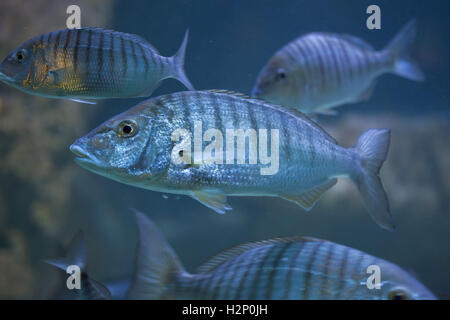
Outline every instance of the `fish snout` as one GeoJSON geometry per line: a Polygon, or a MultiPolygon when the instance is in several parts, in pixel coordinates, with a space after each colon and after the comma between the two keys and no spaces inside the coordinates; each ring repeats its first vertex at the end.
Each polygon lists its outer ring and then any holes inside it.
{"type": "Polygon", "coordinates": [[[257,85],[256,84],[253,88],[251,93],[252,97],[258,97],[262,95],[263,93],[262,89],[257,85]]]}
{"type": "Polygon", "coordinates": [[[78,140],[72,144],[69,149],[73,153],[78,157],[81,158],[89,158],[89,153],[79,144],[78,140]]]}

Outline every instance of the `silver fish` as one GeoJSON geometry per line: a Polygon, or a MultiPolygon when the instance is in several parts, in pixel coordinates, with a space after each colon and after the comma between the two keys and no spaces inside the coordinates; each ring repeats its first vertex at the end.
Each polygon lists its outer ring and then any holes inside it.
{"type": "Polygon", "coordinates": [[[307,113],[314,112],[330,113],[329,109],[343,104],[364,101],[369,99],[375,86],[375,79],[384,73],[392,73],[411,80],[420,81],[424,80],[424,75],[416,64],[410,59],[409,55],[416,31],[416,22],[411,20],[398,34],[384,50],[377,51],[364,41],[351,35],[327,33],[311,33],[303,36],[291,42],[282,48],[272,56],[267,64],[260,72],[252,92],[252,96],[264,99],[269,102],[292,107],[307,113]]]}
{"type": "Polygon", "coordinates": [[[293,202],[309,211],[323,193],[337,182],[337,177],[346,177],[352,179],[358,187],[369,212],[379,225],[390,230],[394,228],[386,195],[378,175],[389,149],[390,131],[386,129],[372,129],[364,133],[353,148],[344,148],[315,123],[300,112],[228,92],[215,90],[180,92],[147,100],[107,121],[74,143],[69,149],[77,156],[76,162],[88,170],[123,183],[159,192],[189,195],[220,214],[232,208],[227,202],[226,196],[265,196],[280,197],[293,202]],[[175,133],[184,130],[188,137],[178,137],[175,133]],[[252,147],[246,147],[245,140],[251,141],[252,147]],[[193,153],[190,139],[193,135],[193,153]]]}
{"type": "Polygon", "coordinates": [[[107,300],[112,299],[110,291],[102,284],[91,278],[86,271],[86,260],[87,256],[86,249],[86,245],[81,232],[78,232],[72,241],[68,250],[67,257],[62,258],[46,259],[42,261],[48,264],[52,265],[66,272],[67,272],[69,266],[77,266],[80,270],[80,289],[74,289],[78,294],[78,299],[83,300],[107,300]]]}
{"type": "Polygon", "coordinates": [[[90,102],[79,99],[126,98],[150,95],[163,79],[170,78],[178,79],[190,90],[194,89],[184,72],[184,59],[188,38],[188,30],[177,53],[172,57],[164,57],[149,43],[144,39],[135,35],[97,28],[85,28],[81,29],[67,29],[43,34],[27,41],[9,54],[0,65],[0,80],[9,85],[31,94],[48,97],[70,99],[82,102],[90,102]]]}
{"type": "Polygon", "coordinates": [[[310,299],[332,299],[347,300],[352,299],[376,300],[437,299],[434,295],[422,284],[396,265],[347,246],[313,238],[303,237],[281,238],[242,244],[220,253],[199,268],[197,273],[189,273],[185,270],[175,252],[165,240],[156,226],[142,213],[135,211],[139,234],[134,275],[128,294],[128,299],[203,299],[207,300],[242,299],[248,300],[261,299],[305,300],[310,299]],[[372,268],[378,268],[379,276],[379,288],[375,287],[376,283],[370,279],[371,273],[366,272],[372,268]]]}

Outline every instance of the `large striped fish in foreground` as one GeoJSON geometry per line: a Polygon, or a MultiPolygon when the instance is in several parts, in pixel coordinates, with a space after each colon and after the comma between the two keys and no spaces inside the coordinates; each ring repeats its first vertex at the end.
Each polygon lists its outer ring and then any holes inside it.
{"type": "Polygon", "coordinates": [[[43,34],[27,41],[10,53],[0,65],[0,80],[27,93],[46,97],[70,99],[82,102],[88,102],[79,99],[89,99],[124,98],[143,96],[149,96],[162,80],[168,78],[175,78],[182,82],[189,90],[194,90],[184,71],[184,59],[188,36],[187,30],[181,46],[177,53],[171,57],[161,56],[156,48],[139,36],[97,28],[84,28],[82,29],[69,29],[43,34]]]}
{"type": "Polygon", "coordinates": [[[77,156],[76,162],[88,170],[123,183],[160,192],[189,195],[220,214],[231,209],[225,196],[264,196],[281,197],[297,204],[306,210],[310,210],[323,193],[337,182],[337,177],[346,177],[352,179],[358,187],[369,212],[379,225],[390,230],[394,229],[387,198],[378,175],[388,152],[391,131],[384,129],[370,129],[362,135],[354,147],[344,148],[315,123],[300,112],[228,92],[214,90],[180,92],[146,100],[127,111],[112,118],[75,142],[69,149],[77,156]],[[252,141],[252,147],[246,147],[245,140],[252,141]],[[188,138],[177,135],[182,131],[188,134],[188,138]]]}
{"type": "MultiPolygon", "coordinates": [[[[86,244],[80,231],[72,241],[68,250],[66,257],[49,259],[42,260],[43,262],[56,267],[67,273],[76,271],[72,269],[67,268],[77,266],[80,271],[79,288],[74,287],[71,291],[77,293],[77,299],[82,300],[107,300],[112,299],[111,293],[107,287],[93,279],[89,276],[86,270],[87,259],[86,244]]],[[[65,282],[64,281],[65,290],[70,291],[65,282]]],[[[72,276],[77,276],[73,272],[72,276]]]]}
{"type": "Polygon", "coordinates": [[[242,244],[225,251],[211,259],[198,269],[198,273],[192,274],[185,270],[175,252],[165,240],[156,226],[142,213],[135,212],[139,233],[135,271],[128,295],[128,299],[246,299],[289,299],[293,300],[304,299],[388,299],[395,300],[418,299],[437,299],[434,295],[422,284],[396,265],[352,248],[323,240],[305,237],[282,238],[242,244]],[[373,269],[378,271],[379,289],[377,289],[373,269]]]}
{"type": "Polygon", "coordinates": [[[273,103],[292,107],[307,113],[314,112],[332,113],[328,109],[344,104],[364,101],[369,99],[374,88],[376,78],[385,73],[392,73],[416,81],[422,81],[424,76],[416,64],[410,59],[409,55],[416,31],[416,21],[410,21],[389,44],[384,50],[377,51],[364,41],[351,35],[327,33],[312,33],[302,36],[286,45],[273,55],[267,64],[261,71],[252,92],[253,96],[266,100],[273,103]]]}

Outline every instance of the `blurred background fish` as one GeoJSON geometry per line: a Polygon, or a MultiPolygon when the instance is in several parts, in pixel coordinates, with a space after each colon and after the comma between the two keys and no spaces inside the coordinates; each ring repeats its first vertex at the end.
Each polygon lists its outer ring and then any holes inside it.
{"type": "Polygon", "coordinates": [[[346,34],[320,33],[311,33],[303,36],[286,45],[275,54],[261,71],[252,92],[252,96],[264,99],[270,102],[296,108],[304,112],[319,112],[330,113],[329,109],[347,103],[354,103],[368,100],[371,96],[375,86],[375,79],[385,73],[392,73],[411,80],[424,81],[424,75],[415,62],[411,60],[409,56],[416,32],[416,21],[410,21],[384,49],[378,52],[369,44],[360,38],[346,34]]]}
{"type": "Polygon", "coordinates": [[[323,240],[305,237],[279,238],[242,244],[220,253],[201,266],[195,274],[188,273],[184,268],[176,253],[165,240],[158,228],[142,213],[135,211],[139,235],[135,271],[128,295],[129,299],[199,299],[210,300],[219,299],[246,300],[265,299],[314,300],[319,299],[372,300],[432,300],[436,297],[422,284],[396,265],[352,248],[323,240]],[[370,274],[367,270],[369,266],[378,266],[380,271],[380,289],[369,289],[367,285],[370,274]]]}
{"type": "Polygon", "coordinates": [[[162,80],[168,78],[175,78],[182,82],[189,90],[194,90],[184,71],[184,60],[188,37],[188,31],[186,31],[184,39],[177,53],[171,57],[161,56],[156,48],[139,36],[97,28],[84,28],[82,29],[69,29],[43,34],[29,40],[11,52],[0,65],[0,80],[27,93],[48,97],[70,99],[82,102],[88,102],[81,99],[125,98],[144,96],[149,96],[162,80]]]}
{"type": "Polygon", "coordinates": [[[123,183],[155,191],[188,195],[217,212],[223,214],[232,207],[227,203],[227,196],[262,196],[279,197],[288,200],[309,211],[327,190],[335,185],[338,177],[349,178],[356,184],[371,216],[382,228],[394,230],[387,197],[379,178],[379,172],[388,152],[390,140],[390,131],[386,129],[372,129],[366,131],[352,148],[343,148],[317,124],[300,112],[246,97],[236,93],[217,90],[180,92],[147,100],[105,122],[72,144],[70,149],[76,156],[75,161],[85,169],[123,183]],[[218,130],[206,142],[204,136],[209,130],[218,130]],[[264,164],[260,155],[267,156],[270,143],[270,159],[264,164]],[[174,135],[181,130],[185,130],[185,137],[174,135]],[[241,130],[241,135],[235,144],[235,138],[241,130]],[[260,133],[266,129],[265,139],[260,133]],[[277,132],[275,141],[273,131],[277,132]],[[248,137],[248,147],[245,141],[248,137]]]}
{"type": "MultiPolygon", "coordinates": [[[[87,263],[86,245],[84,241],[82,233],[80,231],[74,238],[68,250],[67,257],[42,260],[47,264],[52,265],[65,272],[69,273],[69,267],[75,267],[79,268],[80,273],[77,273],[71,268],[73,277],[80,276],[80,279],[73,281],[79,281],[79,288],[72,288],[72,290],[78,294],[78,299],[83,300],[107,300],[112,298],[111,294],[107,288],[102,284],[91,278],[86,271],[87,263]]],[[[70,279],[66,281],[69,283],[70,279]]]]}

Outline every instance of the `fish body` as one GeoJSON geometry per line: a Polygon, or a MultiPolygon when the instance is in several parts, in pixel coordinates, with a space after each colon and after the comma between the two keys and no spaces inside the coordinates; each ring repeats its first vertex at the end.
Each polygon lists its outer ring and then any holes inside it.
{"type": "MultiPolygon", "coordinates": [[[[77,293],[77,298],[80,300],[107,300],[112,299],[110,291],[102,284],[91,278],[86,271],[87,258],[86,249],[86,245],[81,232],[79,232],[72,241],[66,257],[61,258],[47,259],[43,261],[50,265],[52,265],[68,273],[71,272],[72,276],[76,276],[76,271],[71,267],[78,267],[80,271],[79,277],[80,287],[71,289],[77,293]]],[[[67,286],[64,290],[69,290],[67,286]]],[[[65,284],[69,282],[69,278],[65,284]]]]}
{"type": "Polygon", "coordinates": [[[28,93],[47,97],[79,100],[79,99],[125,98],[143,96],[149,96],[162,80],[168,78],[176,78],[182,82],[192,91],[193,87],[184,73],[184,58],[188,37],[187,31],[184,40],[177,54],[172,57],[161,56],[157,50],[143,38],[135,35],[97,28],[83,28],[81,29],[67,29],[43,34],[27,41],[8,55],[0,66],[0,80],[19,89],[28,93]]]}
{"type": "Polygon", "coordinates": [[[369,99],[374,88],[376,78],[385,73],[393,73],[412,80],[421,81],[425,78],[417,65],[408,57],[416,32],[416,25],[413,21],[406,25],[384,50],[376,51],[371,45],[360,39],[351,35],[315,32],[302,36],[288,44],[274,54],[265,67],[261,70],[251,95],[274,103],[292,107],[308,113],[315,112],[326,112],[331,108],[344,104],[365,101],[369,99]]]}
{"type": "Polygon", "coordinates": [[[273,299],[294,300],[335,299],[350,300],[360,299],[367,300],[389,299],[393,300],[420,299],[436,299],[434,295],[422,284],[396,265],[358,250],[342,245],[319,239],[304,237],[281,238],[242,244],[227,250],[214,257],[199,268],[197,273],[188,273],[183,267],[176,254],[153,223],[141,213],[135,212],[139,233],[135,270],[128,297],[130,299],[164,299],[241,300],[273,299]],[[370,277],[374,268],[379,272],[379,289],[370,286],[375,284],[370,277]]]}
{"type": "Polygon", "coordinates": [[[389,129],[368,130],[353,148],[343,148],[314,122],[298,111],[269,104],[263,101],[247,98],[239,94],[221,91],[188,91],[163,96],[147,100],[106,122],[75,142],[70,149],[77,155],[76,162],[91,171],[126,184],[160,192],[189,195],[220,214],[232,208],[226,201],[226,196],[265,196],[280,197],[294,202],[306,210],[310,210],[323,193],[335,184],[337,177],[350,177],[358,186],[372,217],[384,228],[393,229],[386,196],[378,176],[379,170],[387,154],[389,143],[389,129]],[[239,139],[227,134],[228,130],[246,132],[254,131],[256,148],[244,147],[245,157],[240,158],[239,139]],[[195,161],[176,163],[177,154],[190,155],[195,161]],[[191,139],[172,138],[178,130],[186,130],[191,139]],[[265,145],[271,154],[270,163],[262,163],[265,145]],[[206,152],[214,139],[222,143],[211,153],[206,152]],[[195,163],[196,149],[203,150],[203,160],[195,163]],[[250,155],[259,154],[259,160],[250,164],[250,155]],[[213,138],[208,136],[209,128],[218,131],[213,138]],[[185,141],[194,142],[180,149],[185,141]],[[195,142],[204,138],[196,147],[195,142]]]}

